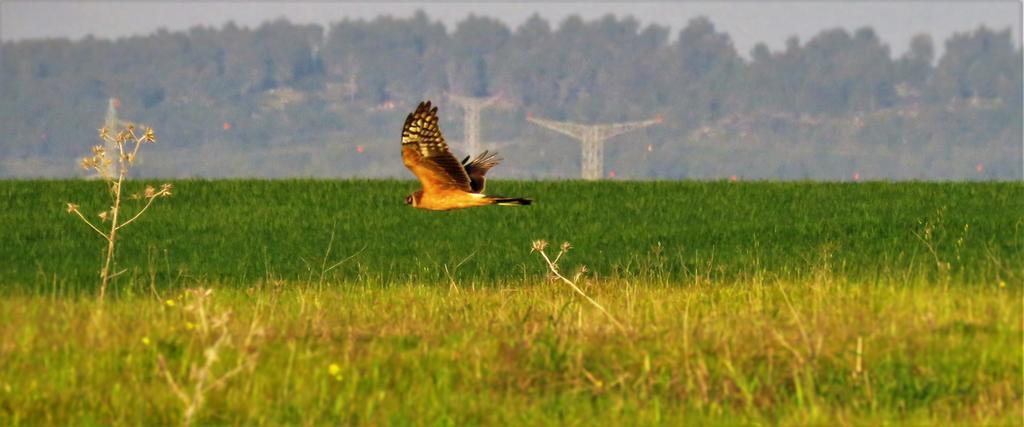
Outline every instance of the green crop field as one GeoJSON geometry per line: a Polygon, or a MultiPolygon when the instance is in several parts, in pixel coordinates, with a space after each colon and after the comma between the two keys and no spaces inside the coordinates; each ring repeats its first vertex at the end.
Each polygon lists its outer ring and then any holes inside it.
{"type": "MultiPolygon", "coordinates": [[[[497,207],[437,213],[411,209],[403,204],[404,196],[419,187],[412,181],[224,181],[175,181],[175,196],[160,200],[144,218],[123,231],[118,268],[128,270],[121,282],[148,281],[152,272],[164,287],[203,280],[242,287],[260,279],[306,280],[318,278],[326,254],[333,261],[352,258],[328,274],[331,281],[389,284],[447,283],[449,274],[469,285],[488,286],[543,277],[544,267],[529,255],[531,240],[570,241],[576,249],[572,262],[585,263],[596,277],[684,281],[700,274],[723,280],[736,280],[755,275],[792,279],[805,278],[826,261],[834,273],[870,283],[881,278],[933,277],[938,263],[950,263],[949,275],[958,282],[986,285],[999,278],[1020,279],[1020,271],[1008,267],[1024,264],[1024,187],[1018,183],[876,183],[854,184],[771,183],[675,183],[493,182],[490,192],[533,197],[537,204],[524,208],[497,207]]],[[[0,249],[0,279],[6,287],[88,289],[94,286],[105,248],[101,239],[65,210],[65,202],[77,202],[86,214],[99,212],[110,205],[102,182],[70,181],[0,181],[0,221],[4,243],[0,249]]]]}
{"type": "MultiPolygon", "coordinates": [[[[120,233],[115,280],[104,305],[95,301],[105,242],[64,208],[71,201],[92,217],[109,203],[103,182],[73,181],[0,181],[0,422],[4,425],[222,425],[340,424],[487,425],[785,424],[791,425],[968,424],[1021,425],[1024,408],[1022,318],[1024,307],[1024,186],[1020,183],[967,183],[489,182],[489,193],[534,198],[535,205],[427,213],[403,205],[404,196],[418,187],[413,181],[233,180],[174,180],[174,193],[120,233]],[[562,282],[550,280],[544,260],[530,249],[534,239],[550,241],[549,256],[566,240],[573,247],[558,263],[566,275],[585,265],[579,288],[606,309],[606,315],[562,282]]],[[[128,182],[127,191],[139,191],[146,182],[128,182]]]]}

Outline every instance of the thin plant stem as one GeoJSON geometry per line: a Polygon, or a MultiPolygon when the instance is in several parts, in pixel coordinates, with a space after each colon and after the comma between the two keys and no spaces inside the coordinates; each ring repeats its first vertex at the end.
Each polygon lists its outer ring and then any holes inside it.
{"type": "Polygon", "coordinates": [[[116,148],[118,172],[116,176],[110,172],[111,161],[102,145],[94,146],[93,157],[82,158],[82,166],[86,169],[93,169],[109,184],[113,206],[99,215],[105,222],[110,217],[110,231],[105,233],[82,214],[74,203],[67,203],[68,212],[74,213],[93,230],[103,237],[107,244],[106,254],[100,274],[101,278],[99,301],[101,305],[105,299],[106,290],[112,279],[120,273],[112,274],[117,241],[117,231],[140,218],[153,203],[156,198],[171,196],[171,184],[164,184],[158,192],[147,186],[145,206],[126,221],[120,223],[123,192],[123,187],[128,176],[130,167],[136,159],[142,144],[146,142],[153,143],[157,140],[151,128],[147,128],[142,136],[135,135],[134,126],[130,125],[116,136],[111,136],[107,127],[99,130],[100,139],[116,148]],[[134,147],[126,147],[134,143],[134,147]]]}
{"type": "MultiPolygon", "coordinates": [[[[574,291],[585,299],[605,315],[621,332],[625,333],[627,328],[620,322],[600,304],[585,293],[572,281],[563,276],[559,273],[557,265],[551,260],[543,250],[539,250],[539,252],[546,262],[550,271],[563,282],[570,286],[574,291]]],[[[564,252],[563,250],[556,258],[557,261],[564,252]]]]}
{"type": "Polygon", "coordinates": [[[145,206],[137,213],[134,216],[117,227],[119,229],[124,227],[134,221],[142,215],[152,204],[155,199],[166,193],[162,190],[148,197],[148,200],[145,206]]]}
{"type": "Polygon", "coordinates": [[[99,234],[105,239],[109,239],[109,238],[106,233],[105,233],[100,230],[81,214],[81,212],[76,209],[72,212],[76,214],[86,223],[86,224],[99,234]]]}
{"type": "Polygon", "coordinates": [[[115,192],[114,197],[114,206],[111,213],[112,215],[111,230],[108,236],[108,248],[104,267],[101,274],[102,278],[99,300],[102,302],[105,296],[105,291],[110,279],[110,268],[115,252],[116,235],[118,228],[118,219],[120,208],[122,190],[122,186],[126,172],[126,167],[123,152],[123,143],[118,142],[119,160],[119,174],[118,179],[114,187],[115,192]]]}

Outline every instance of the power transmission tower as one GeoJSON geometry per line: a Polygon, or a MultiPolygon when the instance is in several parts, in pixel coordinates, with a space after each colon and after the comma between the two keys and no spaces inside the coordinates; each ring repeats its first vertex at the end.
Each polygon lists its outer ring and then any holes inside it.
{"type": "Polygon", "coordinates": [[[447,94],[448,100],[463,109],[464,113],[464,148],[469,155],[475,155],[481,151],[480,134],[480,112],[484,109],[496,105],[501,99],[501,95],[497,95],[489,97],[470,97],[451,94],[447,94]]]}
{"type": "Polygon", "coordinates": [[[344,86],[348,96],[348,100],[350,104],[354,102],[355,95],[358,91],[357,76],[358,78],[358,70],[354,70],[349,76],[344,86]]]}
{"type": "Polygon", "coordinates": [[[105,116],[104,127],[112,134],[119,132],[121,126],[121,122],[118,117],[117,107],[120,102],[115,98],[109,98],[108,103],[108,108],[105,116]]]}
{"type": "Polygon", "coordinates": [[[582,151],[582,178],[586,180],[599,180],[603,175],[604,153],[604,144],[607,139],[630,131],[647,127],[661,122],[662,120],[660,116],[650,120],[619,123],[585,124],[573,122],[563,122],[537,118],[528,113],[527,120],[538,125],[566,135],[581,141],[582,151]]]}

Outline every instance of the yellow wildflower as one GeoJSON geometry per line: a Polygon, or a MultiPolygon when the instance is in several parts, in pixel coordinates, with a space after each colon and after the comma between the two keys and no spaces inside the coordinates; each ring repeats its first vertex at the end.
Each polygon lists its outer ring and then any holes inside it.
{"type": "Polygon", "coordinates": [[[141,341],[142,341],[143,345],[148,346],[151,344],[151,341],[149,337],[143,337],[141,341]]]}
{"type": "Polygon", "coordinates": [[[177,304],[176,303],[173,299],[167,299],[165,302],[165,304],[169,307],[173,307],[177,304]]]}
{"type": "Polygon", "coordinates": [[[333,376],[338,376],[339,372],[340,373],[341,369],[339,365],[335,363],[333,363],[329,365],[328,370],[329,374],[333,376]]]}

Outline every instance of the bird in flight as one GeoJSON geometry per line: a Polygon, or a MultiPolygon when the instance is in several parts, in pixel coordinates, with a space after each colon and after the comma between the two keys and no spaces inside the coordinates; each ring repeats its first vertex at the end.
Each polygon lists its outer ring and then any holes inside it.
{"type": "Polygon", "coordinates": [[[437,107],[432,107],[430,101],[420,103],[414,112],[408,115],[403,126],[402,139],[402,154],[403,162],[419,180],[423,188],[406,197],[405,203],[421,209],[436,210],[448,210],[490,205],[514,206],[531,204],[531,199],[493,196],[483,194],[486,172],[501,161],[495,154],[485,151],[471,161],[469,155],[460,163],[450,152],[438,125],[437,107]]]}

